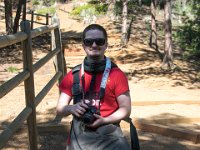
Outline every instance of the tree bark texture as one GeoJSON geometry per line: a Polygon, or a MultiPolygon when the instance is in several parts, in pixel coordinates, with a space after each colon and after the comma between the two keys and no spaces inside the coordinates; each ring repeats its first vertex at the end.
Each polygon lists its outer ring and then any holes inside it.
{"type": "Polygon", "coordinates": [[[114,9],[115,9],[116,0],[107,0],[108,6],[107,14],[111,19],[115,17],[115,13],[114,9]]]}
{"type": "Polygon", "coordinates": [[[171,14],[171,0],[165,0],[164,12],[165,26],[165,40],[164,55],[162,67],[168,69],[173,69],[174,67],[173,62],[173,58],[172,41],[172,31],[171,14]]]}
{"type": "Polygon", "coordinates": [[[22,11],[22,7],[23,3],[24,0],[19,0],[17,7],[17,10],[16,15],[14,21],[13,33],[16,33],[18,29],[20,17],[22,11]]]}
{"type": "Polygon", "coordinates": [[[128,40],[127,37],[128,39],[127,34],[127,16],[128,8],[127,3],[128,5],[128,0],[124,0],[121,2],[123,2],[122,17],[122,32],[121,41],[121,45],[124,46],[127,44],[128,40]]]}
{"type": "Polygon", "coordinates": [[[5,10],[5,19],[6,29],[6,33],[7,35],[12,33],[13,29],[13,23],[12,18],[13,20],[12,15],[12,0],[4,0],[5,10]]]}
{"type": "Polygon", "coordinates": [[[23,0],[23,13],[22,20],[25,21],[26,19],[26,4],[27,0],[23,0]]]}
{"type": "Polygon", "coordinates": [[[154,48],[154,50],[155,48],[157,52],[158,51],[157,38],[157,33],[156,18],[156,12],[157,0],[151,0],[151,28],[150,43],[150,47],[154,48]]]}

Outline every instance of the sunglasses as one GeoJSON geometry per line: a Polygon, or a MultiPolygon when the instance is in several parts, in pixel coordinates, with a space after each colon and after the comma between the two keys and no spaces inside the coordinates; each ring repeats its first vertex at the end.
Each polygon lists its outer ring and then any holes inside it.
{"type": "Polygon", "coordinates": [[[93,39],[87,38],[89,39],[84,39],[83,42],[85,46],[92,46],[95,41],[96,45],[101,46],[103,46],[105,44],[106,40],[103,38],[99,38],[93,39]]]}

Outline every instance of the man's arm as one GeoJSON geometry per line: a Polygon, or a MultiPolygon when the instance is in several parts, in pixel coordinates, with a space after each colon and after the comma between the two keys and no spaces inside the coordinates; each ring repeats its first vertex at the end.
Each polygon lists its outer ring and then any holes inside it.
{"type": "Polygon", "coordinates": [[[124,119],[130,116],[131,110],[131,100],[129,92],[127,92],[117,97],[117,100],[119,107],[115,112],[108,116],[104,118],[104,122],[107,124],[111,123],[115,123],[119,122],[124,119]]]}
{"type": "Polygon", "coordinates": [[[78,117],[80,117],[84,114],[85,110],[88,106],[85,104],[81,102],[78,103],[74,105],[69,105],[70,101],[71,101],[72,97],[63,92],[61,92],[57,105],[56,110],[57,108],[57,114],[64,116],[68,116],[68,115],[72,114],[78,117]]]}
{"type": "Polygon", "coordinates": [[[130,116],[131,110],[131,100],[129,92],[127,92],[117,97],[117,101],[119,105],[119,107],[115,112],[110,115],[106,117],[102,117],[98,115],[94,114],[94,116],[98,119],[92,124],[88,126],[92,127],[97,127],[103,124],[117,123],[126,118],[130,116]]]}

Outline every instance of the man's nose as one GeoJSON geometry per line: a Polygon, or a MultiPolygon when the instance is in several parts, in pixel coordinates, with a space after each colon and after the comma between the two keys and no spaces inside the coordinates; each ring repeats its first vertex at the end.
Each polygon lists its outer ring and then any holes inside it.
{"type": "Polygon", "coordinates": [[[96,45],[95,40],[92,45],[92,47],[97,47],[97,43],[96,45]]]}

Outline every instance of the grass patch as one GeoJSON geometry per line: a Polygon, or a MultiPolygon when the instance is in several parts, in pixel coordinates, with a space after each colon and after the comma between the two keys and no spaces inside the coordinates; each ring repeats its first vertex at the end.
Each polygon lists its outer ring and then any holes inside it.
{"type": "Polygon", "coordinates": [[[11,66],[7,68],[6,71],[10,73],[18,73],[19,71],[19,69],[15,67],[11,66]]]}
{"type": "Polygon", "coordinates": [[[44,14],[42,15],[49,14],[55,14],[56,12],[56,11],[55,7],[44,7],[46,8],[38,9],[36,12],[39,14],[44,14]]]}

